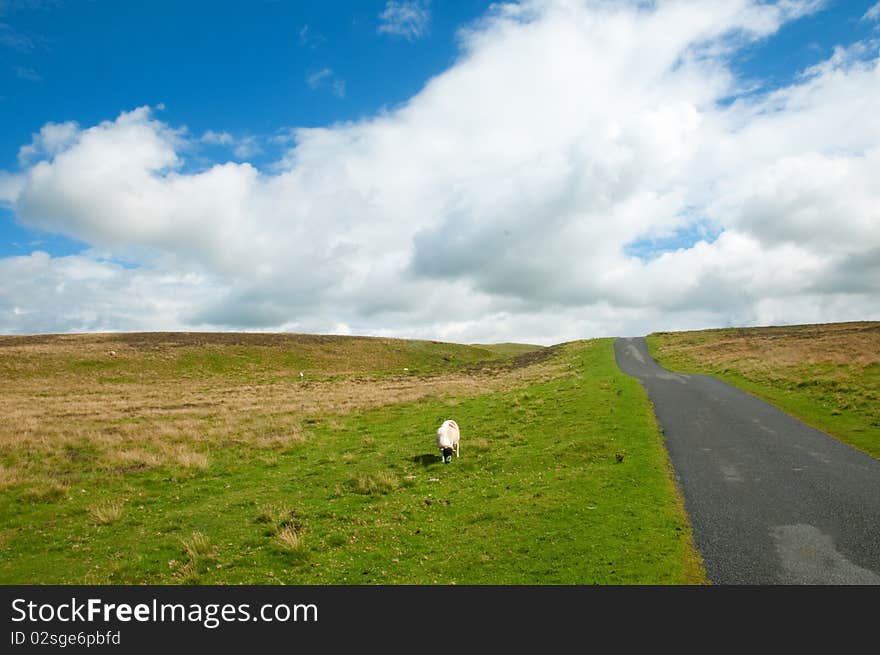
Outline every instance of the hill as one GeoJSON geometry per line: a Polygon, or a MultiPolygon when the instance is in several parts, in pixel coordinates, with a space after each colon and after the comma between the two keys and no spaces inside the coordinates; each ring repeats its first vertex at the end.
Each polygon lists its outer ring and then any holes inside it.
{"type": "Polygon", "coordinates": [[[550,348],[470,346],[421,341],[304,335],[162,333],[0,337],[0,489],[0,583],[406,584],[569,584],[702,582],[704,576],[647,397],[637,382],[616,370],[610,340],[575,342],[550,348]],[[462,429],[461,458],[441,464],[433,433],[444,418],[456,418],[462,429]]]}

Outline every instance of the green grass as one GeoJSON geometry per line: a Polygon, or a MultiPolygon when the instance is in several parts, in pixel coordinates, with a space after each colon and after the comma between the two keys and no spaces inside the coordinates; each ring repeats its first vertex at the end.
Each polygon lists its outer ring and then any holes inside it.
{"type": "Polygon", "coordinates": [[[528,344],[510,343],[501,343],[499,344],[471,344],[476,348],[486,350],[502,357],[515,357],[531,353],[542,350],[544,346],[528,344]]]}
{"type": "MultiPolygon", "coordinates": [[[[562,374],[513,388],[461,397],[436,396],[343,414],[324,414],[307,418],[308,437],[270,449],[250,447],[245,432],[210,449],[209,466],[160,465],[108,470],[78,454],[64,462],[62,485],[9,484],[0,497],[0,583],[144,584],[272,584],[674,584],[706,582],[649,402],[638,381],[621,374],[614,363],[611,339],[567,344],[552,351],[562,374]],[[433,443],[433,433],[444,418],[455,418],[462,427],[461,457],[444,466],[433,443]]],[[[414,344],[404,356],[378,362],[377,368],[461,369],[484,358],[485,348],[414,344]]],[[[195,356],[185,353],[158,364],[223,377],[254,366],[255,353],[232,349],[228,361],[218,352],[195,356]]],[[[160,380],[168,369],[143,373],[160,380]]],[[[11,446],[1,452],[12,463],[11,446]]]]}
{"type": "Polygon", "coordinates": [[[38,378],[77,378],[87,375],[99,375],[102,383],[123,383],[161,381],[173,377],[181,379],[219,378],[238,382],[269,383],[303,372],[311,377],[322,378],[339,374],[367,373],[374,375],[397,374],[405,369],[414,374],[431,374],[459,369],[462,365],[510,359],[514,356],[541,347],[506,344],[501,347],[464,345],[431,341],[312,335],[209,333],[135,333],[104,335],[48,335],[44,337],[0,337],[0,346],[13,345],[20,350],[15,357],[0,357],[0,377],[8,381],[38,378]]]}
{"type": "Polygon", "coordinates": [[[647,340],[651,354],[661,365],[673,371],[713,375],[778,407],[808,424],[880,460],[880,364],[876,361],[880,353],[880,323],[868,324],[833,324],[826,326],[798,326],[771,328],[733,329],[678,333],[661,333],[649,335],[647,340]]]}

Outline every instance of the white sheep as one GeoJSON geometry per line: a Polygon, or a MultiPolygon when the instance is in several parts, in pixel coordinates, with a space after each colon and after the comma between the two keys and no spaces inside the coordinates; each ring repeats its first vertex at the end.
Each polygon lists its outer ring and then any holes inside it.
{"type": "Polygon", "coordinates": [[[441,450],[444,463],[449,463],[454,449],[456,457],[459,457],[460,445],[460,431],[457,423],[453,420],[445,420],[437,431],[436,437],[437,447],[441,450]]]}

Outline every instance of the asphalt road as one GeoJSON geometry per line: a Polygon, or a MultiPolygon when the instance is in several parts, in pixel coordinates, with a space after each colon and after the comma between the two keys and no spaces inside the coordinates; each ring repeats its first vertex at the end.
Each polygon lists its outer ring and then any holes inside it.
{"type": "Polygon", "coordinates": [[[715,584],[814,584],[829,585],[880,584],[880,462],[793,418],[765,402],[710,376],[676,374],[663,369],[650,357],[644,338],[615,340],[616,359],[621,371],[639,379],[651,398],[694,531],[696,545],[703,557],[708,577],[715,584]]]}

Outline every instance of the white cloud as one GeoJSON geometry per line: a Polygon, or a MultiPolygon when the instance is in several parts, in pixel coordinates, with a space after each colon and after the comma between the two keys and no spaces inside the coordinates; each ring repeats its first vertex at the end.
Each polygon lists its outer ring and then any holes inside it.
{"type": "Polygon", "coordinates": [[[233,150],[233,152],[238,159],[246,159],[262,153],[262,149],[257,138],[253,136],[246,136],[239,139],[233,150]]]}
{"type": "Polygon", "coordinates": [[[326,39],[319,33],[314,31],[310,25],[305,25],[298,31],[298,42],[300,46],[315,49],[324,43],[326,39]]]}
{"type": "Polygon", "coordinates": [[[418,40],[426,35],[428,31],[431,15],[429,7],[431,1],[427,0],[398,1],[388,0],[380,16],[380,23],[377,32],[400,36],[410,41],[418,40]]]}
{"type": "Polygon", "coordinates": [[[19,163],[25,165],[35,158],[42,156],[54,156],[72,144],[79,134],[79,127],[75,122],[69,121],[64,123],[48,123],[42,127],[39,133],[33,134],[31,143],[20,148],[18,155],[19,163]]]}
{"type": "Polygon", "coordinates": [[[222,131],[206,130],[200,139],[204,144],[228,146],[235,144],[235,138],[228,132],[222,131]]]}
{"type": "Polygon", "coordinates": [[[307,78],[307,83],[310,88],[315,89],[319,87],[323,81],[329,78],[332,78],[333,72],[331,68],[325,68],[311,74],[307,78]]]}
{"type": "Polygon", "coordinates": [[[0,333],[38,333],[193,329],[191,325],[182,324],[179,318],[191,303],[196,303],[212,292],[205,280],[191,274],[127,269],[117,264],[100,261],[85,256],[51,257],[45,252],[36,251],[32,255],[0,258],[0,333]]]}
{"type": "Polygon", "coordinates": [[[200,139],[202,143],[230,148],[237,159],[245,159],[252,157],[263,152],[259,139],[254,136],[245,136],[237,138],[228,132],[220,131],[207,130],[200,139]]]}
{"type": "MultiPolygon", "coordinates": [[[[186,135],[143,107],[87,129],[71,123],[45,125],[22,156],[23,172],[0,179],[0,192],[24,224],[72,236],[136,265],[127,269],[87,253],[75,259],[38,256],[0,260],[10,276],[30,265],[41,273],[0,289],[2,331],[153,328],[231,328],[331,331],[472,341],[516,340],[549,343],[576,338],[717,325],[880,319],[880,95],[880,56],[857,44],[840,50],[785,89],[751,93],[730,105],[719,102],[742,86],[727,64],[732,52],[757,39],[767,39],[785,22],[818,7],[816,2],[607,3],[538,0],[496,6],[484,20],[461,34],[461,59],[400,108],[370,119],[283,134],[292,141],[282,160],[262,172],[245,161],[185,172],[186,135]],[[629,243],[701,232],[718,237],[687,243],[646,261],[627,255],[629,243]],[[68,279],[66,301],[51,312],[39,297],[68,279]],[[73,282],[76,270],[94,271],[73,282]]],[[[200,139],[235,148],[244,142],[216,131],[200,139]]],[[[316,86],[333,80],[328,68],[317,73],[316,86]]]]}
{"type": "Polygon", "coordinates": [[[328,85],[333,94],[340,98],[345,98],[346,85],[345,81],[336,77],[332,69],[328,68],[324,68],[307,76],[306,80],[309,87],[313,90],[320,88],[325,85],[328,85]]]}
{"type": "Polygon", "coordinates": [[[880,1],[878,3],[869,8],[863,16],[863,20],[872,21],[876,21],[880,20],[880,1]]]}
{"type": "Polygon", "coordinates": [[[25,179],[23,175],[10,174],[0,170],[0,203],[12,204],[17,199],[24,185],[25,179]]]}

